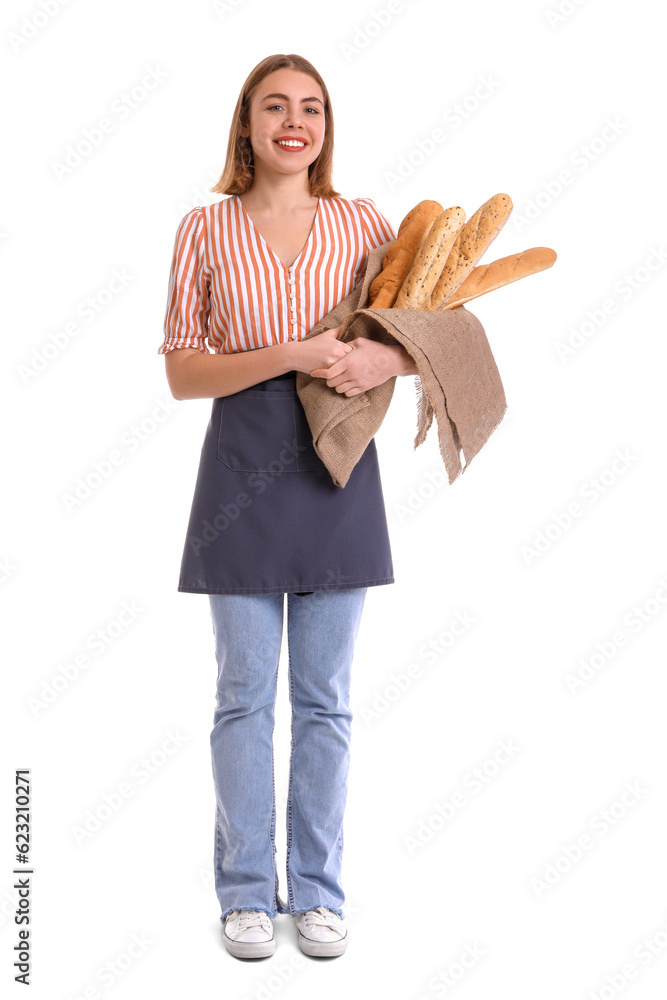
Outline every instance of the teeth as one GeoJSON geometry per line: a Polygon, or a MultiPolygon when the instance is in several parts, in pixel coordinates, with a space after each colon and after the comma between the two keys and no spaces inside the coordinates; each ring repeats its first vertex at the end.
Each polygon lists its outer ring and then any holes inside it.
{"type": "Polygon", "coordinates": [[[277,140],[278,144],[292,146],[296,146],[300,147],[305,146],[305,143],[300,141],[294,140],[277,140]]]}

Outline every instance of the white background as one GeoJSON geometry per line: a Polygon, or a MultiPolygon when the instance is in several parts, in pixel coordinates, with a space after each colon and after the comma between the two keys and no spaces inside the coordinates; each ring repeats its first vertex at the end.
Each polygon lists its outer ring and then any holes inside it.
{"type": "MultiPolygon", "coordinates": [[[[30,767],[33,793],[32,997],[254,997],[343,995],[363,982],[373,994],[405,1000],[436,996],[652,1000],[664,996],[667,973],[664,673],[667,570],[664,524],[665,243],[663,38],[648,2],[589,1],[533,2],[315,4],[259,0],[213,3],[52,1],[48,17],[37,2],[7,2],[2,10],[3,174],[0,255],[3,283],[3,468],[0,607],[3,623],[3,770],[0,889],[2,979],[13,978],[13,769],[30,767]],[[346,956],[325,962],[300,955],[291,916],[276,918],[277,953],[263,962],[240,962],[225,952],[212,876],[214,803],[209,751],[216,669],[207,597],[175,590],[184,535],[210,400],[173,401],[159,354],[175,226],[190,207],[220,200],[208,190],[222,172],[232,111],[244,78],[264,56],[280,51],[301,53],[318,68],[330,88],[336,128],[334,185],[346,197],[371,197],[394,226],[424,197],[473,211],[496,191],[510,194],[515,210],[484,261],[539,245],[558,251],[555,267],[470,303],[486,330],[507,393],[508,414],[463,476],[448,485],[434,427],[417,451],[414,380],[400,379],[377,441],[394,559],[395,585],[369,588],[353,667],[353,737],[343,871],[350,939],[346,956]],[[115,127],[77,166],[57,176],[64,154],[107,116],[115,127]],[[70,511],[63,500],[115,450],[122,463],[70,511]],[[81,843],[75,832],[125,782],[133,793],[81,843]],[[112,110],[153,69],[160,79],[124,118],[112,110]],[[79,305],[91,295],[99,305],[94,322],[82,320],[79,305]],[[126,273],[127,286],[106,302],[113,271],[126,273]],[[575,692],[566,684],[593,656],[595,665],[575,692]],[[177,752],[158,753],[171,731],[185,739],[177,752]],[[153,772],[144,783],[136,775],[141,759],[153,756],[153,772]],[[89,644],[98,628],[112,637],[99,654],[89,644]],[[84,653],[89,664],[64,681],[66,666],[84,653]],[[138,958],[126,959],[134,934],[148,943],[138,958]],[[130,625],[115,627],[124,604],[136,608],[130,625]],[[452,640],[456,614],[473,622],[452,640]],[[502,741],[516,749],[493,762],[502,741]],[[482,785],[470,785],[473,768],[482,768],[482,785]],[[578,347],[558,355],[578,330],[578,347]],[[414,165],[392,183],[401,162],[414,165]],[[446,140],[426,143],[438,127],[446,140]]],[[[275,731],[279,869],[283,896],[289,721],[284,643],[275,731]]]]}

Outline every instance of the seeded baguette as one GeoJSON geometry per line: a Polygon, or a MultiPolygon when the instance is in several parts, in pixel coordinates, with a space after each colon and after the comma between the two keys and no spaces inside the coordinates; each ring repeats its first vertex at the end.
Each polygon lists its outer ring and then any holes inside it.
{"type": "Polygon", "coordinates": [[[440,309],[451,297],[478,262],[505,224],[513,208],[511,199],[508,194],[500,193],[493,196],[484,203],[465,224],[458,235],[436,283],[424,308],[430,310],[440,309]]]}
{"type": "Polygon", "coordinates": [[[502,258],[485,265],[475,267],[450,299],[440,308],[444,310],[454,308],[479,296],[520,279],[551,267],[557,258],[557,254],[553,249],[544,247],[534,247],[525,251],[502,258]]]}
{"type": "Polygon", "coordinates": [[[387,250],[383,259],[382,270],[369,286],[369,308],[388,308],[392,307],[403,282],[412,264],[415,253],[419,246],[425,233],[443,209],[438,202],[430,200],[422,200],[404,218],[399,227],[396,239],[387,250]]]}
{"type": "Polygon", "coordinates": [[[394,303],[394,308],[409,308],[418,309],[423,308],[435,285],[457,237],[465,222],[466,213],[459,205],[444,210],[436,217],[431,226],[425,233],[415,255],[411,266],[399,290],[394,303]]]}

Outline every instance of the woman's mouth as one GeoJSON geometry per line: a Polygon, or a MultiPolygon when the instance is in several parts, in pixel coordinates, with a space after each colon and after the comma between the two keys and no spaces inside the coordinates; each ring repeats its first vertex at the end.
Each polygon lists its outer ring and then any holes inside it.
{"type": "Polygon", "coordinates": [[[277,140],[274,140],[275,144],[285,151],[292,153],[301,151],[307,148],[308,144],[305,141],[296,139],[281,139],[277,140]]]}

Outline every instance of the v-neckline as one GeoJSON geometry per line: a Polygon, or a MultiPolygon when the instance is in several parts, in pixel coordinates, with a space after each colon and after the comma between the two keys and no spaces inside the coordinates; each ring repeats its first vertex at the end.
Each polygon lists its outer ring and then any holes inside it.
{"type": "Polygon", "coordinates": [[[242,202],[239,195],[235,195],[243,213],[258,236],[266,248],[286,271],[290,271],[294,269],[312,239],[319,216],[321,198],[318,197],[316,212],[307,238],[299,253],[290,266],[286,266],[282,260],[269,245],[266,240],[253,221],[242,202]]]}

